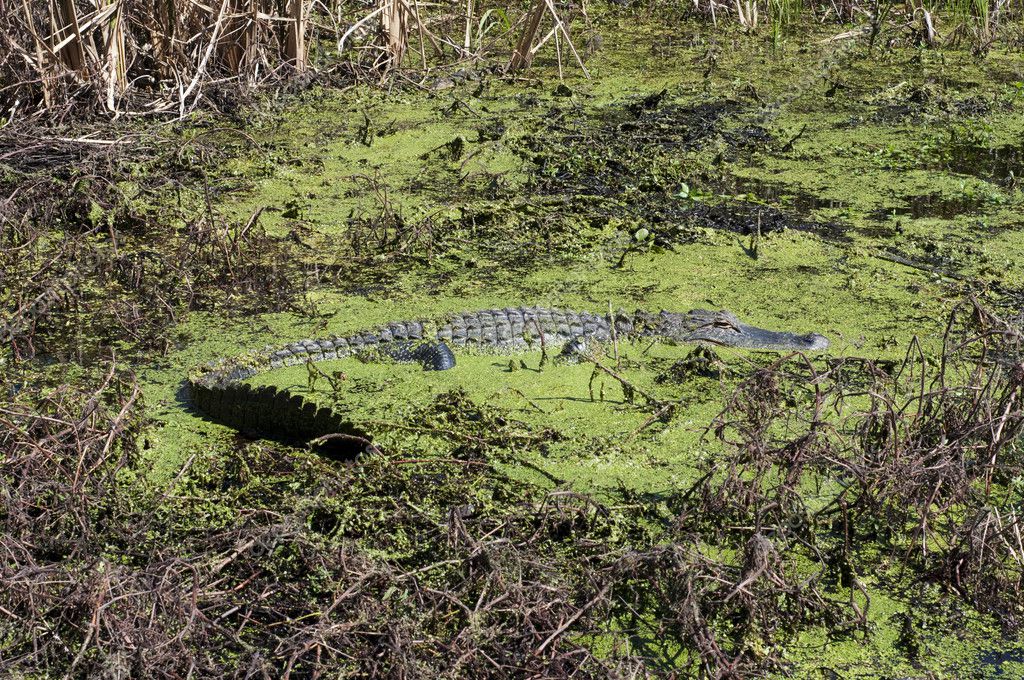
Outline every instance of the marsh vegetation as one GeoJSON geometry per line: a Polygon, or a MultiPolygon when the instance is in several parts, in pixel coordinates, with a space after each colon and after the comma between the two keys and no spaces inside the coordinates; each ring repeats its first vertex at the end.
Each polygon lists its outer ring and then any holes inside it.
{"type": "Polygon", "coordinates": [[[17,677],[990,677],[1022,674],[1024,307],[1024,67],[1020,3],[748,2],[486,5],[287,3],[0,3],[0,310],[0,672],[17,677]],[[810,356],[626,343],[577,366],[543,361],[539,351],[507,356],[468,352],[445,374],[353,358],[275,370],[254,378],[359,418],[375,444],[355,460],[331,460],[307,448],[242,436],[194,411],[181,387],[196,366],[271,344],[361,330],[390,321],[526,303],[595,310],[725,308],[760,326],[829,335],[829,351],[810,356]]]}

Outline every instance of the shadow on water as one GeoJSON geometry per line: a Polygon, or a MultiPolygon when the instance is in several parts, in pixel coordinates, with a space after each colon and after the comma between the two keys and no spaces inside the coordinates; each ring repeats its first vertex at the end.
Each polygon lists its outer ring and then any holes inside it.
{"type": "Polygon", "coordinates": [[[951,219],[965,215],[976,215],[984,212],[989,199],[985,197],[973,196],[947,196],[937,193],[932,193],[906,197],[902,199],[904,205],[880,207],[868,214],[870,218],[877,221],[884,221],[897,217],[907,217],[913,219],[932,218],[951,219]]]}
{"type": "Polygon", "coordinates": [[[751,199],[789,209],[804,215],[819,210],[834,209],[844,209],[850,206],[845,201],[818,196],[808,192],[799,191],[783,184],[752,178],[736,177],[733,190],[737,197],[742,198],[744,194],[751,199]]]}
{"type": "MultiPolygon", "coordinates": [[[[258,417],[246,418],[244,414],[248,412],[255,414],[265,413],[265,405],[258,402],[248,403],[240,397],[234,405],[228,406],[216,417],[205,411],[196,402],[188,380],[183,380],[174,394],[177,405],[190,415],[208,422],[229,426],[237,431],[232,434],[236,446],[244,446],[247,442],[258,439],[266,439],[297,448],[305,448],[336,462],[351,462],[362,454],[376,449],[370,435],[355,426],[339,425],[317,432],[297,430],[288,426],[288,418],[270,419],[276,424],[272,425],[258,417]]],[[[268,388],[258,388],[255,392],[259,394],[268,388]]],[[[295,418],[300,422],[302,413],[298,412],[295,418]]],[[[281,394],[288,394],[282,389],[281,394]]]]}
{"type": "Polygon", "coordinates": [[[797,212],[784,211],[761,202],[736,201],[717,205],[696,203],[683,213],[684,219],[692,226],[708,228],[745,235],[757,233],[765,234],[777,232],[787,229],[814,233],[824,238],[841,241],[850,238],[845,235],[846,225],[833,221],[816,221],[812,219],[800,217],[797,212]]]}
{"type": "MultiPolygon", "coordinates": [[[[896,217],[905,217],[913,219],[933,218],[950,219],[966,215],[976,215],[984,213],[993,199],[987,196],[971,195],[950,196],[939,193],[929,193],[899,198],[900,205],[882,206],[870,212],[867,216],[874,221],[883,222],[896,217]]],[[[734,192],[737,199],[745,199],[748,205],[754,202],[765,205],[772,209],[778,208],[807,217],[818,210],[842,210],[850,207],[848,202],[815,195],[809,192],[796,190],[783,184],[751,178],[734,178],[734,192]]],[[[1012,177],[1019,178],[1021,171],[1008,166],[1007,172],[1013,172],[1012,177]]]]}
{"type": "Polygon", "coordinates": [[[973,176],[1009,188],[1019,186],[1024,175],[1024,142],[991,148],[978,145],[956,145],[948,150],[948,156],[943,159],[942,168],[951,172],[973,176]]]}
{"type": "Polygon", "coordinates": [[[985,672],[987,677],[1019,677],[1013,674],[1020,669],[1016,664],[1024,664],[1024,647],[1016,647],[1006,650],[996,650],[988,651],[980,655],[977,660],[979,665],[985,672]],[[1012,664],[1016,667],[1010,672],[1003,668],[1003,664],[1012,664]]]}
{"type": "Polygon", "coordinates": [[[767,234],[787,229],[815,233],[822,237],[837,240],[846,240],[847,225],[835,220],[816,220],[812,213],[820,209],[839,209],[847,207],[845,202],[817,197],[810,193],[794,191],[782,184],[753,178],[733,178],[731,188],[728,184],[718,192],[723,195],[733,194],[732,200],[725,203],[714,204],[695,202],[680,214],[691,226],[705,227],[745,235],[757,233],[767,234]]]}

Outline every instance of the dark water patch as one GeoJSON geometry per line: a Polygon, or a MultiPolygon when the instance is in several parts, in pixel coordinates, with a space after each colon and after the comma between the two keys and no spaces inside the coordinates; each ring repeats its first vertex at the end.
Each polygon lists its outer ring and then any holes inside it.
{"type": "Polygon", "coordinates": [[[572,197],[573,213],[580,222],[598,226],[613,218],[648,225],[658,241],[675,243],[694,236],[693,228],[711,228],[741,234],[770,233],[789,228],[834,237],[842,235],[844,225],[808,219],[811,212],[822,207],[844,207],[833,201],[821,200],[809,194],[791,195],[783,185],[746,180],[739,189],[717,169],[720,164],[770,148],[777,142],[766,128],[742,119],[750,107],[731,98],[689,105],[670,101],[665,89],[608,106],[591,119],[548,125],[549,134],[534,136],[527,152],[539,171],[534,193],[544,196],[572,197]],[[735,193],[751,194],[751,199],[708,203],[700,197],[735,193]],[[707,150],[718,152],[713,160],[689,162],[679,152],[701,152],[707,150]]]}
{"type": "Polygon", "coordinates": [[[941,167],[951,172],[974,176],[1010,189],[1019,186],[1024,175],[1024,141],[996,147],[986,147],[982,145],[952,145],[947,147],[941,167]]]}
{"type": "Polygon", "coordinates": [[[954,101],[942,108],[950,113],[963,117],[980,117],[988,115],[992,110],[992,102],[981,96],[972,96],[960,100],[954,101]]]}
{"type": "Polygon", "coordinates": [[[745,196],[754,201],[777,205],[782,208],[791,209],[805,216],[817,210],[832,209],[843,209],[850,206],[847,202],[820,196],[804,191],[797,190],[781,183],[767,181],[755,178],[742,178],[736,177],[731,191],[736,197],[741,199],[745,196]]]}
{"type": "Polygon", "coordinates": [[[693,105],[671,104],[662,104],[662,92],[656,95],[649,95],[638,102],[629,103],[625,107],[609,111],[603,130],[604,136],[617,135],[620,142],[634,148],[641,146],[654,146],[666,149],[694,150],[700,148],[723,132],[723,122],[739,113],[744,106],[735,100],[720,100],[693,105]]]}
{"type": "Polygon", "coordinates": [[[938,103],[945,100],[940,88],[933,83],[923,83],[918,85],[901,85],[871,94],[868,99],[861,102],[869,107],[870,112],[863,117],[858,117],[856,121],[884,125],[889,125],[923,118],[926,113],[936,108],[938,103]]]}
{"type": "Polygon", "coordinates": [[[899,94],[894,94],[889,100],[870,104],[874,110],[865,116],[852,117],[846,127],[855,127],[862,123],[867,122],[878,125],[888,125],[920,121],[928,117],[948,117],[954,120],[986,117],[996,111],[1008,112],[1013,110],[1009,100],[1001,100],[985,95],[974,95],[961,97],[951,96],[942,88],[926,85],[912,87],[899,94]]]}
{"type": "Polygon", "coordinates": [[[998,234],[1004,232],[1024,231],[1024,220],[1020,219],[1018,215],[1018,219],[1011,221],[982,225],[975,225],[979,227],[984,227],[986,232],[992,234],[998,234]]]}
{"type": "Polygon", "coordinates": [[[845,234],[847,226],[837,222],[823,222],[808,220],[773,207],[747,201],[736,201],[725,204],[713,205],[697,202],[684,213],[684,218],[690,226],[718,229],[744,235],[774,233],[788,229],[816,234],[833,239],[849,240],[845,234]]]}
{"type": "MultiPolygon", "coordinates": [[[[896,104],[892,105],[887,105],[877,108],[866,120],[872,124],[890,125],[916,119],[921,118],[923,114],[923,110],[921,106],[908,104],[896,104]]],[[[854,127],[864,121],[860,118],[851,118],[849,127],[854,127]]]]}
{"type": "Polygon", "coordinates": [[[750,150],[755,150],[768,148],[775,140],[774,136],[764,127],[757,125],[747,125],[725,132],[722,136],[725,142],[732,148],[750,150]]]}
{"type": "Polygon", "coordinates": [[[551,197],[571,197],[575,214],[583,223],[595,224],[615,217],[657,225],[665,223],[678,224],[684,221],[693,204],[688,187],[697,185],[704,191],[716,192],[721,181],[721,173],[696,164],[683,162],[681,152],[696,151],[725,142],[725,148],[718,160],[750,152],[772,141],[770,133],[756,125],[737,126],[736,118],[746,110],[745,104],[728,99],[685,105],[668,101],[665,90],[608,106],[592,118],[572,117],[558,121],[547,121],[547,134],[533,136],[522,151],[538,167],[534,194],[551,197]]]}
{"type": "Polygon", "coordinates": [[[881,222],[887,221],[897,217],[904,217],[912,219],[923,219],[928,218],[951,219],[966,215],[976,215],[984,212],[988,201],[986,197],[972,196],[946,196],[936,193],[905,197],[903,205],[881,207],[868,214],[871,219],[881,222]]]}
{"type": "Polygon", "coordinates": [[[1005,664],[1019,664],[1024,663],[1024,647],[1014,647],[1006,650],[991,650],[981,654],[978,658],[979,665],[983,667],[990,677],[1012,677],[1001,667],[1005,664]]]}
{"type": "Polygon", "coordinates": [[[936,96],[932,87],[926,85],[911,87],[900,94],[897,101],[890,101],[879,105],[869,117],[870,122],[878,124],[890,124],[922,117],[927,109],[934,101],[936,96]]]}
{"type": "Polygon", "coordinates": [[[771,133],[756,125],[736,126],[736,119],[747,108],[739,102],[727,99],[689,105],[667,102],[667,92],[661,91],[606,107],[591,119],[576,117],[546,120],[546,134],[525,139],[523,154],[538,167],[538,191],[548,195],[587,195],[613,197],[627,193],[676,192],[681,184],[695,178],[680,163],[680,152],[703,150],[719,139],[725,142],[724,160],[765,147],[772,141],[771,133]]]}
{"type": "Polygon", "coordinates": [[[876,257],[917,270],[944,277],[961,280],[965,278],[961,272],[970,264],[978,264],[984,262],[984,257],[972,243],[964,239],[935,239],[928,237],[912,237],[900,246],[887,246],[877,252],[876,257]]]}

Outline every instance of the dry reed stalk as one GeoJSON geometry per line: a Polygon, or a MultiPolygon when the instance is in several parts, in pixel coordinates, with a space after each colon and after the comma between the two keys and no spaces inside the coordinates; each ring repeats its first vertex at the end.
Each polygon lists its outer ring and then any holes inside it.
{"type": "Polygon", "coordinates": [[[735,5],[738,22],[745,28],[752,30],[756,29],[758,25],[758,5],[756,0],[735,0],[735,5]]]}
{"type": "Polygon", "coordinates": [[[338,40],[338,53],[344,52],[346,42],[350,37],[365,38],[367,33],[366,27],[376,20],[379,43],[356,47],[379,55],[371,68],[381,72],[383,84],[388,72],[399,66],[409,46],[410,21],[415,24],[419,38],[418,49],[422,68],[427,69],[426,46],[429,42],[438,58],[445,56],[440,40],[453,46],[457,50],[461,49],[449,40],[440,39],[429,30],[422,16],[420,0],[382,0],[370,13],[362,17],[348,28],[338,40]]]}
{"type": "Polygon", "coordinates": [[[33,38],[36,60],[34,66],[39,75],[45,109],[49,109],[53,106],[54,92],[54,85],[47,62],[47,54],[48,48],[36,30],[33,16],[27,0],[23,0],[22,3],[27,30],[33,38]]]}
{"type": "Polygon", "coordinates": [[[190,112],[198,100],[197,88],[205,76],[208,64],[214,51],[217,46],[220,35],[228,15],[228,8],[229,0],[223,0],[215,22],[214,23],[210,41],[197,67],[192,79],[187,88],[183,89],[179,86],[180,96],[178,104],[180,117],[185,117],[187,102],[193,92],[197,93],[192,106],[187,107],[190,112]]]}
{"type": "Polygon", "coordinates": [[[528,68],[536,54],[548,40],[555,38],[558,57],[559,74],[561,79],[561,60],[560,39],[564,39],[567,45],[585,76],[589,78],[589,73],[584,64],[552,0],[537,0],[527,19],[526,28],[514,52],[508,68],[512,71],[528,68]],[[545,12],[552,16],[553,26],[549,32],[534,45],[545,12]]]}
{"type": "Polygon", "coordinates": [[[78,21],[78,14],[73,0],[58,0],[55,7],[51,6],[51,20],[55,14],[57,22],[53,29],[53,35],[59,43],[73,34],[74,39],[65,46],[59,53],[66,66],[85,77],[86,59],[84,45],[78,21]]]}
{"type": "Polygon", "coordinates": [[[108,110],[114,113],[117,109],[116,100],[127,90],[127,65],[125,49],[125,39],[122,21],[122,0],[111,0],[107,6],[115,7],[103,32],[106,60],[104,75],[106,82],[106,105],[108,110]]]}
{"type": "Polygon", "coordinates": [[[288,10],[289,23],[285,50],[286,57],[298,72],[305,71],[307,64],[307,52],[305,42],[308,20],[304,5],[304,0],[290,0],[288,10]]]}
{"type": "Polygon", "coordinates": [[[358,34],[361,29],[377,16],[382,14],[387,7],[387,4],[381,4],[371,12],[357,21],[344,32],[338,40],[337,46],[337,50],[340,55],[344,50],[345,44],[349,37],[358,34]]]}
{"type": "Polygon", "coordinates": [[[249,32],[248,28],[250,24],[246,9],[247,3],[243,0],[231,0],[231,14],[218,48],[218,57],[230,72],[240,75],[245,61],[249,32]]]}
{"type": "Polygon", "coordinates": [[[426,42],[430,43],[437,57],[444,57],[444,51],[441,45],[441,39],[428,29],[425,22],[422,17],[420,0],[413,0],[411,8],[407,0],[403,0],[407,12],[411,12],[412,17],[416,23],[420,41],[419,47],[422,66],[425,70],[428,66],[425,52],[426,42]]]}
{"type": "Polygon", "coordinates": [[[527,17],[523,33],[515,49],[508,69],[513,72],[529,67],[535,55],[531,49],[539,30],[541,21],[546,10],[545,0],[536,0],[527,17]]]}
{"type": "Polygon", "coordinates": [[[922,5],[921,11],[922,15],[922,21],[924,29],[925,42],[931,47],[935,46],[939,38],[933,22],[931,13],[923,7],[923,2],[922,5]]]}
{"type": "MultiPolygon", "coordinates": [[[[135,0],[14,0],[14,15],[1,18],[3,36],[25,66],[15,82],[18,90],[31,93],[27,108],[45,112],[75,100],[92,102],[116,114],[124,107],[122,100],[133,88],[127,77],[130,65],[142,72],[131,76],[160,90],[145,106],[146,113],[177,111],[180,116],[195,107],[206,84],[221,77],[255,80],[257,72],[275,74],[282,59],[292,64],[298,72],[308,68],[307,32],[311,25],[311,0],[230,0],[210,6],[196,1],[158,0],[151,5],[135,0]]],[[[26,99],[23,94],[9,97],[19,103],[26,99]]]]}
{"type": "Polygon", "coordinates": [[[175,9],[175,0],[158,0],[154,5],[154,12],[151,23],[146,27],[150,43],[153,47],[153,53],[156,70],[156,77],[163,81],[173,77],[174,51],[173,45],[177,31],[177,13],[175,9]]]}
{"type": "Polygon", "coordinates": [[[408,21],[411,13],[407,4],[402,0],[381,0],[381,11],[380,27],[385,44],[384,48],[385,52],[382,71],[386,72],[398,67],[402,60],[408,47],[409,28],[408,21]]]}
{"type": "Polygon", "coordinates": [[[559,37],[559,33],[556,29],[554,32],[554,36],[556,55],[556,60],[558,71],[558,76],[560,81],[564,79],[564,75],[562,63],[562,55],[561,42],[559,37]]]}
{"type": "Polygon", "coordinates": [[[419,47],[422,69],[428,68],[425,51],[425,43],[428,37],[432,42],[435,49],[439,54],[443,53],[433,36],[426,28],[422,20],[420,11],[419,0],[413,0],[413,18],[415,19],[419,36],[419,47]]]}
{"type": "MultiPolygon", "coordinates": [[[[562,20],[554,5],[553,0],[545,0],[548,9],[553,19],[555,27],[554,30],[561,34],[562,37],[573,54],[579,66],[586,77],[589,77],[589,73],[585,66],[581,57],[577,51],[566,26],[562,20]]],[[[539,50],[543,42],[534,49],[539,50]]]]}

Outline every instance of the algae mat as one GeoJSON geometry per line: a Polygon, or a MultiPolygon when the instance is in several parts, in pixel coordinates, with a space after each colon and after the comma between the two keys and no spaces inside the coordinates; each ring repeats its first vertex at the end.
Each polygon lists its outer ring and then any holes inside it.
{"type": "MultiPolygon", "coordinates": [[[[529,80],[509,83],[482,73],[450,90],[381,93],[368,89],[313,91],[289,101],[283,112],[256,114],[244,130],[259,146],[238,145],[221,171],[217,212],[242,223],[256,213],[263,228],[301,243],[304,266],[327,273],[305,296],[303,314],[269,314],[242,320],[215,314],[194,315],[177,330],[177,349],[142,373],[147,401],[161,426],[152,436],[151,454],[168,477],[188,458],[235,445],[233,433],[190,412],[178,393],[183,376],[197,364],[268,344],[366,329],[391,320],[436,317],[459,310],[534,304],[601,310],[727,308],[755,326],[826,334],[834,344],[816,364],[844,357],[899,361],[914,336],[932,353],[939,345],[949,311],[971,293],[1009,315],[1019,313],[1024,283],[1021,191],[1024,89],[1020,58],[995,51],[981,62],[966,54],[893,50],[881,56],[843,44],[841,71],[826,62],[834,43],[804,51],[746,36],[729,36],[744,48],[731,50],[696,30],[686,45],[655,32],[645,33],[643,50],[609,47],[591,61],[592,80],[570,75],[563,88],[542,69],[529,80]]],[[[720,453],[721,444],[704,434],[738,379],[773,359],[765,354],[722,351],[711,375],[668,380],[692,348],[623,346],[624,376],[642,391],[678,405],[665,423],[608,375],[593,382],[591,366],[540,366],[540,356],[461,355],[456,371],[427,375],[414,367],[347,360],[322,365],[325,374],[338,376],[336,392],[301,367],[269,373],[258,380],[310,394],[376,425],[380,446],[401,457],[449,456],[460,444],[437,404],[487,406],[511,428],[498,464],[525,480],[611,497],[623,490],[650,494],[691,483],[696,465],[720,453]]],[[[992,621],[972,614],[960,641],[925,635],[915,661],[898,651],[903,604],[885,594],[885,575],[872,577],[874,635],[870,640],[806,638],[794,646],[799,675],[821,677],[813,662],[821,653],[835,657],[825,665],[870,675],[883,668],[965,675],[972,658],[989,659],[974,675],[1012,670],[1015,656],[987,651],[992,621]]],[[[605,17],[605,29],[629,33],[625,23],[605,17]]]]}

